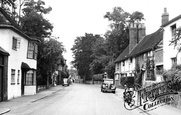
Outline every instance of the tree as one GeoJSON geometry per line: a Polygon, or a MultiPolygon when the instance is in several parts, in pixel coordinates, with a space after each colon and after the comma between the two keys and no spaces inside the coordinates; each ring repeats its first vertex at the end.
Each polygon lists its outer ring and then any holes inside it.
{"type": "Polygon", "coordinates": [[[20,19],[20,26],[23,31],[28,35],[32,37],[37,37],[41,40],[46,37],[49,37],[51,34],[53,27],[51,23],[46,19],[42,16],[49,13],[52,9],[51,7],[45,8],[45,2],[44,2],[40,0],[39,0],[36,2],[33,0],[28,1],[30,2],[25,2],[24,7],[22,10],[23,15],[20,19]]]}
{"type": "Polygon", "coordinates": [[[92,51],[93,52],[91,56],[92,58],[93,56],[93,60],[91,64],[90,65],[91,74],[99,74],[103,73],[105,68],[104,69],[106,61],[106,60],[105,56],[107,55],[107,51],[105,49],[105,45],[104,47],[105,43],[105,38],[101,37],[102,36],[97,36],[96,42],[93,44],[92,51]]]}
{"type": "MultiPolygon", "coordinates": [[[[44,85],[46,82],[47,86],[49,85],[49,81],[50,77],[53,73],[53,72],[57,70],[57,63],[59,59],[63,58],[63,54],[62,56],[63,51],[65,51],[65,49],[61,42],[57,41],[59,40],[54,38],[50,38],[46,40],[45,40],[43,44],[41,45],[43,49],[41,49],[40,53],[41,57],[39,57],[37,68],[38,74],[40,78],[38,78],[42,80],[41,81],[43,81],[44,85]]],[[[39,83],[39,81],[38,80],[38,83],[41,84],[43,83],[39,83]]]]}
{"type": "Polygon", "coordinates": [[[92,48],[94,43],[95,45],[96,40],[98,36],[99,35],[96,35],[85,33],[85,36],[81,36],[76,38],[74,42],[74,46],[70,49],[73,51],[74,57],[74,61],[72,61],[72,65],[73,64],[75,68],[77,68],[78,73],[80,76],[84,81],[85,82],[86,80],[90,80],[91,78],[91,73],[89,65],[92,63],[93,59],[92,54],[92,48]]]}
{"type": "Polygon", "coordinates": [[[110,25],[109,24],[111,30],[110,30],[105,33],[106,41],[105,45],[106,47],[107,55],[108,53],[107,57],[109,57],[109,61],[107,63],[105,67],[108,74],[108,77],[113,78],[114,78],[114,61],[118,56],[127,46],[129,42],[128,35],[128,30],[127,25],[128,27],[128,22],[127,22],[130,16],[130,14],[129,13],[124,11],[121,7],[114,7],[112,12],[107,12],[105,16],[103,17],[109,20],[111,22],[110,25]]]}
{"type": "Polygon", "coordinates": [[[137,23],[143,20],[146,20],[144,18],[144,14],[142,12],[136,11],[131,14],[133,15],[130,15],[130,20],[129,21],[133,22],[137,22],[137,23]]]}

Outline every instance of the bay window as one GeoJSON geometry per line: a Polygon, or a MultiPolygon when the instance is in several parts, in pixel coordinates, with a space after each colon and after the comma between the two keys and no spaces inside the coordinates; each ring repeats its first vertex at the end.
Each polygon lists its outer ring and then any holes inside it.
{"type": "Polygon", "coordinates": [[[26,74],[26,78],[25,83],[27,85],[36,85],[36,71],[32,70],[29,70],[26,74]]]}

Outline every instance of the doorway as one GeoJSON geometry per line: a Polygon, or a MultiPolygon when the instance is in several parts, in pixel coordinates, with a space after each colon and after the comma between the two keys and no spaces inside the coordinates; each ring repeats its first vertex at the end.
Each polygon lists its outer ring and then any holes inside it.
{"type": "Polygon", "coordinates": [[[24,91],[25,83],[26,71],[22,69],[22,73],[21,84],[21,95],[24,95],[24,91]]]}
{"type": "Polygon", "coordinates": [[[0,67],[0,102],[3,101],[3,67],[0,67]]]}

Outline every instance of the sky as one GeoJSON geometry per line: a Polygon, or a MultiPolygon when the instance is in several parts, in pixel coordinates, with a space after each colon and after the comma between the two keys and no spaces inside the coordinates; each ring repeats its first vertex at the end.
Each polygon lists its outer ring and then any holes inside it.
{"type": "Polygon", "coordinates": [[[170,20],[181,14],[180,0],[43,0],[46,4],[47,6],[51,6],[52,10],[46,17],[53,25],[54,27],[52,35],[58,37],[59,37],[59,41],[63,43],[64,47],[66,48],[66,52],[63,55],[66,60],[67,60],[67,64],[69,68],[71,67],[70,62],[74,60],[72,54],[73,56],[71,49],[73,47],[74,41],[76,37],[83,36],[87,33],[98,34],[104,35],[105,33],[109,28],[109,26],[110,22],[106,19],[103,17],[106,13],[107,12],[112,12],[114,7],[120,7],[125,11],[131,13],[135,12],[133,11],[138,11],[143,13],[146,20],[144,21],[146,28],[146,33],[147,35],[152,33],[156,31],[161,25],[161,16],[164,11],[164,8],[167,8],[167,12],[169,13],[169,20],[170,20]]]}

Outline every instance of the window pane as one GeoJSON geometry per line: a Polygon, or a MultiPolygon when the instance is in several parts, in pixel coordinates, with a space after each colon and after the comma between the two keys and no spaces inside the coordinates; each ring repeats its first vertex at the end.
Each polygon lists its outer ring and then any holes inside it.
{"type": "Polygon", "coordinates": [[[37,53],[34,53],[34,59],[37,59],[37,53]]]}
{"type": "Polygon", "coordinates": [[[15,69],[11,69],[11,83],[15,83],[15,69]]]}
{"type": "Polygon", "coordinates": [[[29,42],[28,48],[28,52],[27,57],[33,59],[37,59],[37,54],[38,50],[37,52],[38,48],[37,50],[37,44],[33,43],[34,42],[29,42]]]}
{"type": "Polygon", "coordinates": [[[0,55],[0,65],[4,65],[4,64],[3,61],[4,63],[3,56],[4,55],[0,55]]]}
{"type": "Polygon", "coordinates": [[[37,44],[33,44],[35,45],[35,53],[39,52],[38,51],[38,49],[37,44]]]}
{"type": "Polygon", "coordinates": [[[26,77],[26,85],[32,85],[33,84],[33,80],[32,82],[33,78],[32,80],[33,76],[33,71],[31,70],[27,72],[26,77]]]}
{"type": "Polygon", "coordinates": [[[20,75],[20,70],[18,70],[17,81],[17,83],[20,83],[20,79],[19,81],[20,75]]]}
{"type": "Polygon", "coordinates": [[[14,36],[13,39],[12,49],[15,49],[16,51],[17,47],[17,40],[14,36]]]}
{"type": "Polygon", "coordinates": [[[28,51],[28,58],[33,58],[33,51],[28,51]]]}
{"type": "Polygon", "coordinates": [[[34,46],[33,43],[29,42],[28,50],[34,50],[34,46]]]}
{"type": "Polygon", "coordinates": [[[34,71],[33,80],[33,85],[36,85],[36,71],[34,71]]]}

